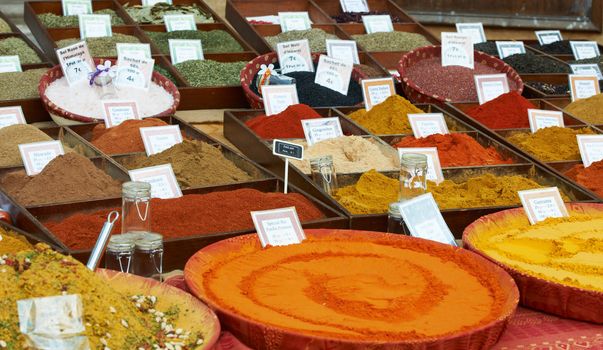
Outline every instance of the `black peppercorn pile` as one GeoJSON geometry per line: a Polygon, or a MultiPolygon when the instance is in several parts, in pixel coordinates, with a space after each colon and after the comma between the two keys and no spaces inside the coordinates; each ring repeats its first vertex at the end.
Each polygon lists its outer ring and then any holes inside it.
{"type": "Polygon", "coordinates": [[[347,12],[341,13],[336,16],[331,17],[338,23],[362,23],[362,16],[371,15],[390,15],[391,19],[393,23],[399,23],[403,21],[397,16],[393,16],[389,13],[384,11],[372,11],[368,12],[347,12]]]}
{"type": "Polygon", "coordinates": [[[570,69],[568,65],[542,56],[538,56],[531,53],[527,53],[523,54],[517,54],[509,56],[502,60],[511,66],[519,73],[569,73],[570,69]]]}
{"type": "Polygon", "coordinates": [[[474,49],[478,51],[480,51],[493,56],[498,56],[498,52],[497,47],[495,42],[489,41],[485,41],[487,42],[477,43],[479,44],[474,44],[474,49]]]}
{"type": "Polygon", "coordinates": [[[541,82],[526,82],[526,85],[538,90],[548,95],[565,95],[570,93],[568,84],[553,84],[541,82]]]}
{"type": "Polygon", "coordinates": [[[551,54],[572,54],[572,50],[571,47],[570,42],[566,40],[561,40],[563,41],[558,41],[548,44],[543,45],[537,44],[532,45],[535,49],[551,54]]]}

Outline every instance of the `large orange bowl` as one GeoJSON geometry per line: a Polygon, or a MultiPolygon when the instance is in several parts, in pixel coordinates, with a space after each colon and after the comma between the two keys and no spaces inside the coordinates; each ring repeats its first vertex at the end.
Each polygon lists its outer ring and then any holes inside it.
{"type": "Polygon", "coordinates": [[[185,281],[192,292],[216,311],[224,328],[230,331],[239,339],[253,349],[388,349],[420,349],[424,350],[447,349],[487,349],[495,344],[504,330],[518,303],[518,291],[512,279],[505,271],[475,254],[466,250],[433,242],[405,236],[363,231],[315,229],[317,230],[304,230],[308,238],[325,238],[348,242],[352,240],[377,243],[385,245],[389,242],[408,239],[411,243],[428,244],[426,251],[448,249],[455,254],[462,254],[464,261],[471,261],[472,266],[477,267],[492,277],[497,289],[501,289],[500,312],[489,323],[440,337],[409,339],[402,341],[373,341],[339,338],[299,332],[285,325],[281,326],[269,325],[231,311],[212,299],[204,286],[203,279],[204,273],[221,264],[232,260],[236,254],[248,253],[262,249],[255,234],[240,236],[215,243],[202,249],[189,260],[185,268],[185,281]]]}
{"type": "MultiPolygon", "coordinates": [[[[484,216],[474,222],[466,228],[463,234],[463,243],[466,248],[475,252],[505,269],[515,280],[520,292],[520,303],[527,307],[568,318],[598,323],[603,323],[603,293],[595,291],[582,289],[542,279],[517,270],[502,263],[490,257],[484,252],[474,246],[472,240],[482,232],[487,223],[503,221],[507,218],[525,214],[523,208],[516,208],[502,211],[484,216]]],[[[570,212],[586,213],[595,211],[603,213],[603,204],[587,203],[567,203],[567,207],[570,212]]]]}

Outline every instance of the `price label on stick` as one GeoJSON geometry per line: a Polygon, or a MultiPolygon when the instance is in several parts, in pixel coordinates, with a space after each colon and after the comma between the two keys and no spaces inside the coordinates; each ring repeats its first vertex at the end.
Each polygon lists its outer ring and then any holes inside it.
{"type": "Polygon", "coordinates": [[[126,120],[137,119],[142,119],[140,115],[137,102],[133,100],[129,101],[123,100],[103,100],[102,102],[103,117],[107,128],[111,128],[120,124],[126,120]]]}
{"type": "Polygon", "coordinates": [[[390,15],[365,15],[361,17],[366,31],[368,35],[369,34],[380,32],[393,32],[394,30],[392,21],[390,15]]]}
{"type": "Polygon", "coordinates": [[[285,32],[293,30],[306,30],[311,29],[311,23],[308,12],[278,12],[279,21],[281,28],[282,32],[285,32]]]}
{"type": "Polygon", "coordinates": [[[19,56],[15,55],[11,56],[0,56],[0,73],[15,72],[22,72],[22,69],[19,56]]]}
{"type": "Polygon", "coordinates": [[[302,120],[301,121],[304,133],[308,146],[311,146],[318,142],[343,136],[343,134],[339,118],[335,117],[329,118],[321,118],[302,120]]]}
{"type": "Polygon", "coordinates": [[[443,32],[441,35],[442,42],[441,51],[441,62],[442,66],[461,66],[474,69],[474,48],[471,36],[466,34],[452,33],[443,32]]]}
{"type": "Polygon", "coordinates": [[[262,211],[253,211],[250,213],[255,227],[261,243],[262,247],[271,246],[282,246],[301,243],[306,238],[297,214],[295,207],[284,208],[262,211]]]}
{"type": "Polygon", "coordinates": [[[576,60],[579,60],[593,58],[600,56],[600,52],[599,50],[598,43],[594,41],[570,41],[571,48],[574,56],[576,60]]]}
{"type": "Polygon", "coordinates": [[[182,193],[172,167],[170,163],[161,165],[137,169],[129,171],[129,175],[132,181],[148,182],[151,186],[151,196],[154,198],[158,198],[165,199],[182,197],[182,193]]]}
{"type": "Polygon", "coordinates": [[[204,56],[202,47],[201,40],[177,39],[168,39],[169,46],[171,59],[172,64],[175,64],[190,60],[203,60],[204,56]]]}
{"type": "Polygon", "coordinates": [[[350,61],[348,62],[332,58],[322,54],[319,59],[315,79],[315,83],[345,95],[347,95],[351,77],[353,66],[350,61]]]}
{"type": "Polygon", "coordinates": [[[495,41],[499,57],[502,59],[515,54],[525,54],[526,52],[525,47],[523,42],[519,41],[495,41]]]}
{"type": "MultiPolygon", "coordinates": [[[[69,335],[76,335],[85,332],[84,317],[84,313],[81,299],[78,294],[63,295],[16,300],[17,308],[21,333],[28,335],[43,335],[49,339],[53,339],[53,345],[55,345],[54,340],[69,335]]],[[[57,349],[69,349],[65,347],[57,347],[57,349]]]]}
{"type": "Polygon", "coordinates": [[[276,139],[273,142],[273,154],[285,158],[284,181],[284,194],[288,193],[288,179],[289,163],[289,159],[303,160],[304,149],[302,145],[301,145],[276,139]]]}
{"type": "Polygon", "coordinates": [[[443,113],[418,113],[416,114],[407,114],[407,117],[411,126],[413,133],[416,138],[421,138],[429,136],[435,134],[449,134],[449,130],[445,121],[443,113]]]}
{"type": "Polygon", "coordinates": [[[139,128],[147,156],[149,156],[161,152],[183,141],[180,129],[178,125],[167,125],[169,126],[146,127],[139,128]]]}
{"type": "Polygon", "coordinates": [[[473,44],[479,44],[477,43],[487,42],[486,37],[483,26],[482,22],[477,22],[475,23],[456,23],[456,28],[458,33],[469,35],[471,36],[473,44]]]}
{"type": "Polygon", "coordinates": [[[563,40],[561,33],[559,30],[545,30],[543,31],[535,31],[535,34],[538,40],[540,45],[544,45],[563,40]]]}
{"type": "Polygon", "coordinates": [[[550,188],[545,188],[521,191],[518,192],[521,202],[531,224],[535,224],[548,218],[552,218],[565,217],[569,216],[567,210],[557,187],[548,187],[550,188]]]}
{"type": "Polygon", "coordinates": [[[353,40],[343,40],[327,39],[326,42],[327,51],[327,55],[332,58],[338,59],[343,61],[347,61],[351,62],[355,64],[360,64],[356,42],[353,40]]]}
{"type": "Polygon", "coordinates": [[[313,72],[314,68],[308,39],[303,40],[293,41],[278,43],[277,46],[277,53],[282,73],[284,74],[292,72],[301,71],[313,72]]]}
{"type": "Polygon", "coordinates": [[[42,142],[38,142],[18,145],[25,169],[28,176],[32,176],[36,175],[42,171],[46,165],[56,157],[64,154],[64,150],[61,141],[44,141],[42,142]]]}
{"type": "Polygon", "coordinates": [[[557,111],[534,109],[528,109],[528,113],[530,128],[533,133],[540,129],[555,126],[560,127],[564,127],[563,113],[561,111],[557,111]]]}
{"type": "Polygon", "coordinates": [[[118,56],[118,62],[121,57],[127,56],[133,58],[139,58],[150,59],[152,58],[151,53],[150,44],[146,43],[117,43],[116,45],[118,56]]]}
{"type": "Polygon", "coordinates": [[[594,162],[598,161],[603,160],[603,135],[577,135],[577,140],[582,160],[584,167],[588,167],[594,162]]]}
{"type": "Polygon", "coordinates": [[[369,8],[368,4],[366,0],[340,0],[340,4],[343,12],[369,12],[369,8]]]}
{"type": "Polygon", "coordinates": [[[439,209],[431,193],[427,193],[403,202],[399,203],[399,210],[403,220],[410,232],[412,236],[451,245],[456,246],[456,242],[439,209]]]}
{"type": "Polygon", "coordinates": [[[193,31],[197,30],[194,14],[171,14],[169,15],[164,15],[163,17],[165,26],[167,32],[189,30],[193,31]]]}
{"type": "Polygon", "coordinates": [[[117,74],[115,84],[119,87],[133,88],[145,90],[148,90],[150,86],[154,67],[155,59],[135,58],[127,56],[123,56],[119,61],[117,68],[117,74]]]}
{"type": "Polygon", "coordinates": [[[603,80],[603,75],[601,71],[599,66],[596,64],[570,64],[570,68],[571,68],[573,73],[579,75],[596,75],[598,80],[603,80]]]}
{"type": "Polygon", "coordinates": [[[0,129],[11,125],[20,124],[27,124],[21,106],[11,106],[9,107],[4,107],[0,108],[0,129]]]}
{"type": "Polygon", "coordinates": [[[290,106],[299,103],[297,92],[295,83],[292,85],[266,85],[261,88],[266,115],[268,116],[280,113],[290,106]]]}
{"type": "Polygon", "coordinates": [[[61,0],[63,16],[74,16],[82,14],[90,14],[93,12],[92,1],[90,0],[61,0]]]}
{"type": "Polygon", "coordinates": [[[88,79],[88,74],[93,71],[95,66],[85,41],[84,41],[56,50],[57,56],[63,72],[69,85],[74,85],[80,81],[88,79]]]}
{"type": "Polygon", "coordinates": [[[374,79],[363,79],[361,82],[363,94],[365,105],[366,110],[370,110],[374,106],[381,103],[391,96],[395,94],[395,88],[394,83],[392,78],[378,78],[374,79]]]}
{"type": "Polygon", "coordinates": [[[111,19],[111,15],[83,14],[79,14],[79,21],[80,35],[81,39],[100,37],[112,37],[111,19]]]}
{"type": "Polygon", "coordinates": [[[478,96],[479,104],[482,104],[494,99],[503,94],[509,92],[509,87],[507,78],[506,74],[487,74],[485,75],[475,75],[474,78],[477,92],[478,96]]]}
{"type": "Polygon", "coordinates": [[[444,178],[439,157],[438,152],[436,147],[426,147],[424,148],[398,148],[398,153],[400,158],[404,154],[408,153],[412,153],[423,154],[427,157],[427,172],[426,176],[427,180],[435,182],[438,184],[445,180],[444,178]]]}
{"type": "Polygon", "coordinates": [[[583,75],[569,74],[569,82],[572,101],[575,101],[591,97],[600,93],[600,89],[599,82],[597,76],[591,75],[583,75]]]}

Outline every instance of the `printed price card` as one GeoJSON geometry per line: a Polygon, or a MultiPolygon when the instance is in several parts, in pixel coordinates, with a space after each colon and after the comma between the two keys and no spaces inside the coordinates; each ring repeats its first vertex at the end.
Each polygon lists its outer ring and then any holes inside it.
{"type": "Polygon", "coordinates": [[[356,42],[353,40],[344,40],[326,39],[327,54],[329,57],[345,61],[349,61],[355,64],[360,64],[356,42]]]}
{"type": "Polygon", "coordinates": [[[279,20],[282,32],[285,32],[293,30],[306,30],[311,29],[311,23],[308,12],[278,12],[279,20]]]}
{"type": "Polygon", "coordinates": [[[526,53],[525,47],[523,42],[519,41],[495,41],[499,57],[502,59],[515,54],[522,54],[526,53]]]}
{"type": "Polygon", "coordinates": [[[9,107],[4,107],[0,108],[0,129],[11,125],[20,124],[27,124],[21,106],[11,106],[9,107]]]}
{"type": "Polygon", "coordinates": [[[369,12],[369,8],[368,4],[366,0],[340,0],[341,7],[343,12],[369,12]]]}
{"type": "Polygon", "coordinates": [[[472,39],[473,44],[483,43],[487,41],[482,22],[478,22],[476,23],[456,23],[456,28],[458,33],[470,35],[472,39]]]}
{"type": "Polygon", "coordinates": [[[427,193],[399,203],[399,210],[403,220],[410,232],[412,236],[451,245],[456,246],[456,242],[452,233],[444,220],[442,215],[431,193],[427,193]]]}
{"type": "Polygon", "coordinates": [[[601,71],[599,66],[596,64],[570,64],[570,68],[571,68],[573,73],[579,75],[593,75],[597,76],[598,80],[603,80],[603,75],[601,71]]]}
{"type": "Polygon", "coordinates": [[[273,141],[273,154],[279,156],[299,160],[303,160],[304,146],[293,143],[281,140],[275,139],[273,141]]]}
{"type": "Polygon", "coordinates": [[[56,157],[64,154],[64,150],[61,141],[44,141],[42,142],[38,142],[18,145],[25,169],[28,176],[32,176],[36,175],[42,171],[46,165],[56,157]]]}
{"type": "Polygon", "coordinates": [[[509,92],[509,87],[507,78],[506,74],[487,74],[485,75],[475,75],[474,77],[479,103],[480,105],[489,101],[505,93],[509,92]]]}
{"type": "Polygon", "coordinates": [[[119,87],[125,87],[148,90],[150,86],[154,67],[155,59],[135,58],[127,56],[123,56],[119,61],[117,68],[117,74],[115,84],[119,87]]]}
{"type": "Polygon", "coordinates": [[[560,127],[564,127],[563,113],[561,111],[557,111],[534,109],[528,109],[528,113],[530,128],[533,133],[540,129],[555,126],[560,127]]]}
{"type": "Polygon", "coordinates": [[[348,62],[332,58],[325,55],[320,55],[319,61],[315,78],[315,83],[345,95],[347,95],[351,77],[353,66],[350,62],[348,62]]]}
{"type": "Polygon", "coordinates": [[[394,30],[392,21],[390,15],[363,15],[362,20],[366,31],[368,35],[369,34],[380,32],[393,32],[394,30]]]}
{"type": "Polygon", "coordinates": [[[139,128],[147,156],[159,153],[183,141],[180,129],[178,125],[167,125],[169,126],[147,127],[139,128]]]}
{"type": "Polygon", "coordinates": [[[435,182],[438,184],[445,180],[444,178],[439,157],[438,152],[436,147],[426,147],[422,148],[414,147],[407,148],[398,148],[398,154],[400,158],[403,154],[411,153],[424,154],[427,158],[427,172],[426,176],[427,180],[435,182]]]}
{"type": "Polygon", "coordinates": [[[429,136],[435,134],[443,134],[441,135],[449,134],[449,130],[445,121],[443,113],[418,113],[416,114],[407,114],[408,119],[410,124],[413,131],[414,137],[421,138],[429,136]]]}
{"type": "Polygon", "coordinates": [[[291,72],[302,71],[313,72],[314,68],[309,43],[307,39],[302,40],[277,43],[277,53],[282,73],[285,74],[291,72]]]}
{"type": "Polygon", "coordinates": [[[80,35],[81,39],[91,38],[98,37],[108,37],[112,36],[111,20],[111,16],[107,14],[106,15],[88,14],[79,14],[79,21],[80,35]]]}
{"type": "Polygon", "coordinates": [[[162,3],[172,4],[172,0],[141,0],[142,6],[154,6],[155,4],[162,3]]]}
{"type": "Polygon", "coordinates": [[[172,64],[175,64],[190,60],[203,60],[204,56],[202,48],[201,40],[177,39],[168,39],[169,46],[171,59],[172,64]]]}
{"type": "Polygon", "coordinates": [[[290,85],[264,85],[261,90],[266,114],[268,116],[280,113],[290,106],[295,104],[299,104],[298,96],[295,84],[290,85]]]}
{"type": "Polygon", "coordinates": [[[133,100],[129,101],[123,100],[103,100],[102,102],[103,117],[107,128],[111,128],[120,124],[126,120],[135,119],[142,119],[140,115],[137,102],[133,100]]]}
{"type": "Polygon", "coordinates": [[[594,162],[599,161],[603,159],[603,135],[577,135],[577,140],[580,152],[584,167],[588,167],[594,162]]]}
{"type": "Polygon", "coordinates": [[[254,211],[250,212],[252,219],[261,243],[262,247],[271,246],[282,246],[301,243],[306,238],[297,214],[295,207],[288,207],[279,209],[260,211],[254,211]]]}
{"type": "Polygon", "coordinates": [[[342,136],[343,134],[339,118],[335,117],[330,118],[322,118],[301,120],[304,133],[308,146],[311,146],[321,141],[342,136]]]}
{"type": "Polygon", "coordinates": [[[117,43],[116,45],[118,56],[118,62],[121,57],[127,56],[134,58],[139,58],[150,59],[152,58],[151,53],[150,44],[146,43],[117,43]]]}
{"type": "Polygon", "coordinates": [[[88,74],[93,71],[95,66],[85,41],[84,41],[56,50],[58,59],[65,77],[69,85],[73,85],[79,81],[88,79],[88,74]]]}
{"type": "Polygon", "coordinates": [[[22,69],[19,56],[17,55],[13,55],[9,56],[0,56],[0,73],[15,72],[22,72],[22,69]]]}
{"type": "Polygon", "coordinates": [[[74,16],[82,14],[91,14],[93,11],[92,3],[91,0],[62,0],[62,8],[63,16],[74,16]]]}
{"type": "Polygon", "coordinates": [[[170,163],[161,165],[137,169],[129,171],[129,175],[132,181],[148,182],[151,186],[151,196],[154,198],[169,199],[182,197],[182,193],[173,170],[172,166],[170,163]]]}
{"type": "Polygon", "coordinates": [[[559,30],[544,30],[542,31],[535,31],[535,35],[536,35],[540,45],[544,45],[563,40],[561,33],[559,30]]]}
{"type": "Polygon", "coordinates": [[[378,78],[374,79],[363,79],[361,82],[363,94],[365,105],[366,110],[370,110],[374,106],[381,103],[391,96],[395,94],[395,88],[394,83],[392,78],[378,78]]]}
{"type": "Polygon", "coordinates": [[[596,95],[600,93],[600,89],[599,82],[597,76],[591,75],[582,75],[570,74],[569,77],[570,89],[572,101],[583,99],[596,95]]]}
{"type": "Polygon", "coordinates": [[[576,60],[579,60],[593,58],[600,56],[600,52],[598,47],[598,43],[594,41],[570,41],[571,48],[574,56],[576,60]]]}
{"type": "Polygon", "coordinates": [[[177,31],[190,30],[194,31],[197,30],[194,14],[170,14],[163,16],[165,26],[167,32],[177,31]]]}
{"type": "Polygon", "coordinates": [[[32,334],[43,335],[49,338],[60,338],[65,336],[76,335],[85,332],[84,320],[84,313],[81,299],[78,294],[63,295],[17,300],[17,308],[21,333],[28,335],[32,334]]]}
{"type": "Polygon", "coordinates": [[[531,224],[533,225],[548,218],[552,218],[565,217],[569,216],[567,210],[557,187],[548,187],[550,188],[545,188],[521,191],[518,192],[521,202],[531,224]]]}
{"type": "Polygon", "coordinates": [[[442,42],[441,53],[441,62],[442,66],[461,66],[474,69],[474,49],[472,39],[470,35],[464,34],[446,32],[442,32],[441,35],[442,42]]]}

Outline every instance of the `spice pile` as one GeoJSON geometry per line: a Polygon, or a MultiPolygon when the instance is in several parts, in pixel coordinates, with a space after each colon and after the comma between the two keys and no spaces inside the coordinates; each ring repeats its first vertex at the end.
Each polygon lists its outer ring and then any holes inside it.
{"type": "Polygon", "coordinates": [[[266,139],[285,138],[304,138],[305,136],[301,122],[300,120],[320,118],[322,116],[309,106],[302,104],[296,104],[288,107],[282,112],[278,114],[269,116],[263,115],[255,117],[244,123],[260,137],[266,139]]]}
{"type": "Polygon", "coordinates": [[[599,197],[603,198],[603,160],[599,160],[601,161],[594,162],[588,167],[585,168],[583,164],[578,164],[573,167],[564,174],[583,186],[596,193],[599,197]]]}
{"type": "Polygon", "coordinates": [[[12,31],[11,27],[10,26],[7,22],[0,18],[0,33],[11,33],[12,31]]]}
{"type": "Polygon", "coordinates": [[[99,124],[94,127],[90,142],[100,150],[105,153],[110,155],[141,152],[145,152],[144,144],[141,137],[139,129],[143,127],[165,126],[169,124],[159,119],[153,118],[147,118],[142,120],[126,120],[117,126],[107,129],[104,124],[99,124]]]}
{"type": "Polygon", "coordinates": [[[145,33],[163,54],[170,55],[169,44],[169,39],[201,40],[204,53],[222,53],[241,52],[245,50],[243,48],[236,39],[232,37],[229,33],[223,30],[200,31],[194,30],[184,30],[180,31],[164,32],[145,31],[145,33]]]}
{"type": "Polygon", "coordinates": [[[336,40],[339,39],[336,35],[328,33],[321,29],[315,28],[308,30],[293,30],[285,32],[282,32],[275,36],[268,36],[264,38],[272,48],[276,51],[277,43],[307,39],[309,41],[309,45],[312,52],[326,52],[326,39],[332,39],[336,40]]]}
{"type": "Polygon", "coordinates": [[[474,48],[476,51],[480,51],[493,56],[498,57],[499,55],[498,50],[496,44],[496,42],[492,41],[488,41],[480,43],[474,44],[474,48]]]}
{"type": "Polygon", "coordinates": [[[154,67],[154,71],[155,71],[160,74],[167,78],[173,83],[177,86],[178,86],[178,82],[177,82],[175,77],[165,68],[157,64],[155,64],[154,67]]]}
{"type": "Polygon", "coordinates": [[[160,153],[155,154],[148,157],[145,155],[138,155],[124,159],[120,162],[128,169],[135,169],[171,163],[173,169],[179,184],[183,188],[185,188],[251,181],[253,177],[238,167],[231,161],[226,158],[218,148],[201,141],[193,140],[194,141],[186,140],[160,153]]]}
{"type": "MultiPolygon", "coordinates": [[[[109,37],[97,37],[85,39],[91,56],[94,57],[117,57],[117,52],[116,43],[140,43],[140,41],[137,37],[130,35],[115,32],[109,37]]],[[[61,48],[75,44],[82,40],[78,38],[68,38],[56,42],[57,47],[61,48]]]]}
{"type": "MultiPolygon", "coordinates": [[[[154,231],[163,235],[165,239],[223,232],[229,232],[252,229],[254,225],[248,212],[281,208],[294,206],[301,222],[311,221],[324,218],[324,214],[305,197],[296,193],[266,193],[253,189],[240,189],[231,191],[215,192],[204,194],[190,194],[176,199],[152,199],[152,205],[151,226],[154,231]]],[[[85,213],[74,214],[59,222],[45,222],[45,224],[64,244],[73,249],[90,249],[95,243],[109,212],[119,208],[113,208],[89,214],[85,213]]],[[[113,226],[120,227],[120,220],[113,226]]]]}
{"type": "Polygon", "coordinates": [[[570,94],[570,90],[569,85],[565,83],[561,84],[554,84],[542,82],[532,81],[524,82],[524,84],[542,92],[548,95],[566,95],[570,94]]]}
{"type": "Polygon", "coordinates": [[[493,129],[529,128],[528,109],[536,109],[538,108],[515,91],[510,91],[509,93],[503,94],[492,100],[480,105],[467,109],[465,113],[487,127],[493,129]]]}
{"type": "Polygon", "coordinates": [[[531,45],[534,48],[538,50],[546,53],[555,55],[556,54],[567,54],[571,55],[573,53],[571,48],[570,41],[566,40],[562,40],[542,45],[538,43],[531,45]]]}
{"type": "Polygon", "coordinates": [[[504,164],[509,164],[513,163],[512,159],[504,159],[493,146],[487,148],[478,143],[475,139],[466,134],[459,133],[445,134],[434,134],[424,138],[416,138],[412,136],[407,136],[393,146],[397,148],[414,147],[437,147],[439,159],[442,167],[474,166],[504,164]]]}
{"type": "Polygon", "coordinates": [[[10,56],[15,55],[19,56],[20,62],[22,64],[32,64],[41,63],[42,61],[34,49],[31,48],[25,41],[20,38],[14,37],[8,37],[0,40],[0,56],[10,56]]]}
{"type": "Polygon", "coordinates": [[[595,134],[590,128],[575,129],[558,127],[547,127],[536,131],[535,133],[527,132],[520,132],[514,133],[506,138],[512,143],[516,145],[523,150],[533,155],[540,160],[547,162],[576,160],[580,160],[580,153],[577,141],[576,135],[583,134],[595,134]]]}
{"type": "Polygon", "coordinates": [[[368,65],[362,64],[354,64],[354,69],[356,69],[360,71],[365,74],[368,78],[372,78],[383,77],[384,73],[377,68],[368,65]]]}
{"type": "Polygon", "coordinates": [[[598,94],[588,98],[575,101],[566,106],[564,110],[566,112],[585,122],[593,124],[603,124],[603,116],[601,112],[603,105],[603,94],[598,94]]]}
{"type": "Polygon", "coordinates": [[[392,31],[394,32],[379,32],[361,35],[352,35],[352,37],[363,50],[371,52],[378,51],[392,52],[393,51],[410,51],[416,48],[425,46],[432,45],[423,35],[416,33],[392,31]]]}
{"type": "Polygon", "coordinates": [[[27,176],[24,170],[20,170],[8,173],[0,179],[0,186],[12,197],[22,205],[27,206],[79,201],[86,201],[111,197],[119,197],[121,193],[121,184],[98,168],[88,159],[75,153],[67,153],[66,155],[58,156],[48,163],[40,173],[34,176],[27,176]]]}
{"type": "Polygon", "coordinates": [[[164,20],[163,19],[164,15],[176,14],[193,14],[196,23],[214,23],[212,15],[195,4],[187,5],[169,4],[165,2],[159,2],[152,6],[132,5],[126,4],[124,7],[126,12],[134,21],[140,24],[163,24],[164,20]]]}
{"type": "Polygon", "coordinates": [[[348,115],[348,117],[365,128],[372,133],[379,135],[402,134],[412,134],[412,129],[406,115],[411,114],[423,113],[425,112],[416,107],[409,101],[398,95],[392,95],[381,103],[375,106],[367,112],[365,108],[359,109],[348,115]]]}
{"type": "Polygon", "coordinates": [[[531,73],[569,73],[570,69],[568,65],[564,63],[542,56],[536,55],[529,52],[524,54],[515,54],[504,58],[503,61],[511,66],[520,74],[531,73]]]}
{"type": "Polygon", "coordinates": [[[39,98],[38,86],[42,76],[47,72],[48,68],[40,68],[36,69],[31,69],[20,72],[14,72],[0,73],[0,101],[39,98]]]}
{"type": "MultiPolygon", "coordinates": [[[[0,129],[0,167],[23,166],[21,155],[18,146],[20,144],[48,141],[53,141],[53,139],[41,130],[29,124],[18,124],[5,127],[0,129]]],[[[63,145],[65,152],[68,152],[68,148],[64,145],[63,145]]]]}
{"type": "MultiPolygon", "coordinates": [[[[79,27],[79,21],[77,15],[67,16],[57,15],[53,13],[41,13],[43,14],[36,15],[42,24],[42,25],[48,28],[58,28],[79,27]]],[[[103,9],[92,12],[93,14],[104,15],[111,15],[111,25],[114,26],[123,25],[125,24],[122,18],[120,18],[114,10],[110,9],[103,9]]]]}
{"type": "Polygon", "coordinates": [[[368,12],[343,12],[335,16],[330,16],[338,23],[362,23],[362,16],[373,15],[389,15],[391,19],[392,23],[400,23],[404,21],[400,17],[392,15],[386,11],[370,11],[368,12]]]}
{"type": "Polygon", "coordinates": [[[15,254],[21,251],[25,250],[29,250],[34,247],[29,243],[25,237],[11,230],[6,229],[0,224],[0,256],[4,256],[8,254],[15,254]]]}
{"type": "Polygon", "coordinates": [[[356,173],[363,172],[373,169],[380,171],[394,171],[399,169],[399,162],[396,151],[387,146],[381,145],[373,139],[367,139],[360,136],[343,136],[319,142],[311,146],[307,146],[306,141],[293,141],[293,142],[304,146],[304,161],[292,160],[289,162],[306,174],[310,174],[310,159],[317,158],[328,155],[332,156],[335,170],[338,173],[356,173]]]}
{"type": "Polygon", "coordinates": [[[174,65],[175,69],[182,75],[190,86],[197,87],[210,87],[233,86],[240,86],[241,82],[240,76],[241,72],[245,67],[247,63],[243,61],[233,62],[222,62],[207,59],[203,60],[189,60],[174,65]]]}

